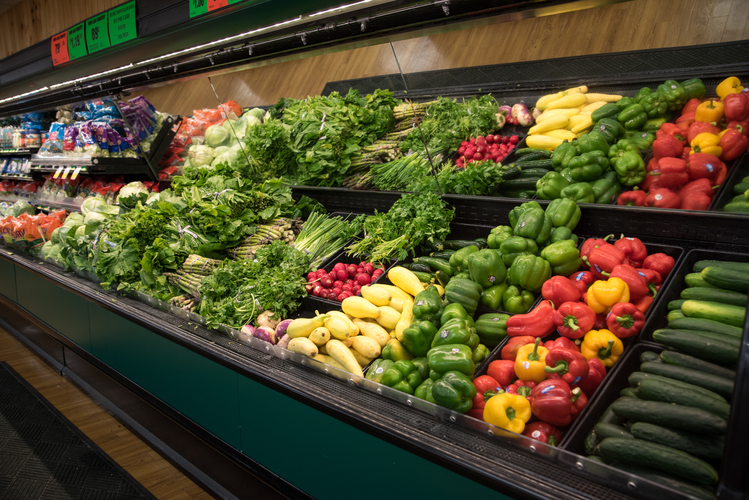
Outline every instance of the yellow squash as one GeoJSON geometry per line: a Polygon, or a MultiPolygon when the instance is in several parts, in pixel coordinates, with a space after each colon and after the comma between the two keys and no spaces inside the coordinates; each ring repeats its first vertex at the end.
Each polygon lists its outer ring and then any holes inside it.
{"type": "Polygon", "coordinates": [[[353,296],[352,297],[348,297],[342,301],[341,305],[344,313],[356,318],[369,318],[376,319],[380,313],[378,308],[363,297],[353,296]]]}

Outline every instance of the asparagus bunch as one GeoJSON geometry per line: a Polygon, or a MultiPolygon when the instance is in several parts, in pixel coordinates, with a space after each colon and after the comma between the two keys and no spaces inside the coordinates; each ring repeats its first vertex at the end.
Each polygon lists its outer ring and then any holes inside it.
{"type": "Polygon", "coordinates": [[[293,241],[292,221],[290,219],[280,218],[274,220],[267,224],[257,226],[255,233],[247,238],[241,246],[250,246],[267,244],[279,239],[290,239],[293,241]]]}
{"type": "Polygon", "coordinates": [[[178,295],[180,296],[173,297],[170,301],[171,304],[186,310],[188,311],[192,311],[198,308],[200,303],[199,299],[185,295],[178,295]]]}
{"type": "Polygon", "coordinates": [[[371,172],[367,172],[360,174],[358,173],[350,176],[343,180],[343,187],[351,189],[360,190],[364,190],[368,189],[371,185],[372,180],[374,176],[371,172]]]}
{"type": "Polygon", "coordinates": [[[423,117],[426,113],[428,106],[437,101],[427,102],[417,103],[409,102],[399,105],[394,108],[394,117],[397,122],[412,117],[423,117]]]}
{"type": "Polygon", "coordinates": [[[164,273],[170,284],[179,288],[194,297],[201,297],[200,289],[203,276],[186,272],[183,270],[178,270],[177,273],[164,273]]]}
{"type": "Polygon", "coordinates": [[[205,276],[209,275],[217,268],[221,265],[221,261],[207,258],[193,254],[188,256],[182,266],[184,270],[190,273],[205,276]]]}
{"type": "Polygon", "coordinates": [[[242,246],[227,250],[227,252],[234,260],[243,259],[254,259],[256,251],[265,245],[254,245],[246,246],[242,246]]]}

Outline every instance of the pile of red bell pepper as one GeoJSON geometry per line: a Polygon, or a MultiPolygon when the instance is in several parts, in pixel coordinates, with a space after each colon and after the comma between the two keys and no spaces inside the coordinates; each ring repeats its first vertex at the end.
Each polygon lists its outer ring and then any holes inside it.
{"type": "Polygon", "coordinates": [[[736,159],[749,148],[749,89],[743,89],[737,77],[730,77],[717,86],[718,97],[705,100],[693,99],[687,102],[675,123],[664,123],[656,134],[656,139],[653,143],[653,156],[648,163],[646,179],[634,190],[622,193],[617,200],[617,205],[646,206],[661,208],[676,208],[692,210],[706,210],[712,201],[715,190],[725,180],[727,173],[726,162],[736,159]]]}

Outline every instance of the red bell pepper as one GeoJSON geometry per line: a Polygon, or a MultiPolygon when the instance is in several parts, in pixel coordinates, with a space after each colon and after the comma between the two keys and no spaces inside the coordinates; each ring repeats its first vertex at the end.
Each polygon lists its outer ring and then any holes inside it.
{"type": "Polygon", "coordinates": [[[656,140],[662,139],[666,136],[670,136],[673,137],[679,141],[683,147],[687,145],[686,136],[682,128],[675,124],[671,123],[664,123],[656,133],[656,140]]]}
{"type": "Polygon", "coordinates": [[[648,295],[633,303],[643,314],[647,312],[654,300],[652,296],[648,295]]]}
{"type": "Polygon", "coordinates": [[[745,136],[737,130],[733,129],[727,129],[720,134],[719,146],[723,149],[720,159],[724,161],[729,161],[737,158],[746,151],[749,146],[749,137],[745,136]]]}
{"type": "Polygon", "coordinates": [[[682,109],[681,114],[682,116],[689,113],[694,113],[699,105],[703,102],[699,98],[695,98],[688,100],[682,109]]]}
{"type": "MultiPolygon", "coordinates": [[[[536,385],[531,392],[531,406],[533,414],[542,421],[561,427],[568,425],[572,420],[573,405],[572,400],[574,396],[569,386],[565,381],[558,379],[547,379],[536,385]]],[[[575,399],[579,399],[579,394],[583,392],[579,390],[575,399]]]]}
{"type": "Polygon", "coordinates": [[[666,188],[659,188],[651,191],[646,200],[647,206],[659,208],[679,208],[681,203],[679,196],[675,193],[666,188]]]}
{"type": "Polygon", "coordinates": [[[643,267],[636,270],[639,276],[641,276],[645,282],[650,292],[654,295],[662,283],[662,278],[659,272],[655,270],[643,267]]]}
{"type": "Polygon", "coordinates": [[[720,129],[710,123],[704,122],[695,121],[689,128],[687,137],[690,144],[695,137],[701,133],[708,133],[716,135],[720,133],[720,129]]]}
{"type": "Polygon", "coordinates": [[[589,271],[578,271],[569,276],[568,278],[571,282],[579,291],[581,295],[587,292],[588,287],[597,279],[594,274],[589,271]]]}
{"type": "Polygon", "coordinates": [[[614,243],[614,246],[618,248],[624,252],[627,263],[633,267],[641,267],[642,262],[647,256],[647,249],[643,243],[639,238],[629,237],[623,237],[614,243]]]}
{"type": "Polygon", "coordinates": [[[727,126],[727,129],[734,129],[743,134],[741,135],[749,136],[749,121],[745,120],[740,121],[730,121],[727,126]]]}
{"type": "Polygon", "coordinates": [[[542,421],[537,421],[526,425],[522,434],[525,436],[549,445],[552,446],[557,446],[561,441],[563,436],[561,432],[557,427],[542,421]]]}
{"type": "Polygon", "coordinates": [[[488,375],[498,382],[498,385],[505,387],[511,384],[516,378],[514,366],[515,366],[514,360],[494,360],[487,366],[487,375],[488,375]]]}
{"type": "MultiPolygon", "coordinates": [[[[660,188],[659,180],[660,178],[660,169],[658,162],[655,158],[651,158],[646,167],[646,173],[645,178],[642,183],[639,184],[639,189],[646,193],[646,198],[649,191],[660,188]]],[[[645,201],[643,200],[644,206],[647,206],[645,201]]]]}
{"type": "Polygon", "coordinates": [[[610,273],[614,267],[624,262],[626,257],[623,251],[611,244],[607,244],[606,246],[599,246],[592,251],[587,259],[588,263],[591,267],[591,272],[598,277],[603,277],[605,273],[610,273]]]}
{"type": "Polygon", "coordinates": [[[583,266],[589,267],[587,261],[589,257],[593,250],[600,247],[613,246],[612,244],[608,243],[608,239],[613,237],[615,235],[611,234],[602,239],[598,238],[590,238],[585,240],[582,246],[580,251],[580,255],[582,260],[583,266]]]}
{"type": "Polygon", "coordinates": [[[606,321],[606,312],[604,312],[596,315],[596,317],[593,329],[596,330],[605,329],[607,328],[606,321]]]}
{"type": "Polygon", "coordinates": [[[531,336],[520,336],[518,337],[510,338],[505,346],[501,350],[500,358],[503,360],[508,360],[513,361],[513,372],[514,370],[514,362],[516,359],[518,349],[524,345],[535,343],[536,338],[531,336]]]}
{"type": "Polygon", "coordinates": [[[638,309],[635,304],[629,303],[616,303],[607,316],[607,325],[609,330],[615,335],[620,338],[627,338],[637,335],[644,326],[645,320],[643,312],[638,309]]]}
{"type": "Polygon", "coordinates": [[[560,335],[569,339],[577,339],[581,338],[594,327],[596,313],[590,307],[583,303],[577,302],[565,302],[555,311],[554,322],[560,335]]]}
{"type": "Polygon", "coordinates": [[[700,193],[705,195],[712,199],[714,197],[715,191],[708,178],[702,178],[690,182],[681,188],[678,193],[682,201],[688,196],[693,194],[700,193]]]}
{"type": "Polygon", "coordinates": [[[692,193],[685,197],[680,195],[681,202],[680,209],[685,210],[692,210],[703,211],[708,209],[712,201],[712,199],[701,192],[692,193]]]}
{"type": "Polygon", "coordinates": [[[567,337],[562,336],[554,340],[547,341],[543,346],[549,351],[559,348],[569,349],[576,351],[580,353],[579,346],[567,337]]]}
{"type": "Polygon", "coordinates": [[[599,387],[606,375],[606,369],[601,360],[596,357],[588,360],[589,370],[587,378],[583,380],[575,386],[581,389],[586,396],[592,396],[597,388],[599,387]]]}
{"type": "Polygon", "coordinates": [[[675,124],[681,128],[686,132],[689,128],[696,120],[696,113],[693,111],[688,113],[684,113],[676,120],[675,124]]]}
{"type": "Polygon", "coordinates": [[[713,186],[720,185],[721,171],[724,179],[726,166],[716,156],[704,153],[696,153],[689,156],[688,164],[688,171],[690,180],[694,180],[702,178],[708,178],[713,186]]]}
{"type": "MultiPolygon", "coordinates": [[[[660,187],[667,188],[681,187],[690,180],[688,171],[687,170],[687,162],[679,158],[674,157],[672,158],[665,157],[658,159],[659,172],[660,177],[657,181],[660,187]]],[[[649,174],[650,175],[654,175],[654,172],[649,174]]]]}
{"type": "Polygon", "coordinates": [[[724,115],[728,121],[741,121],[749,118],[749,94],[742,92],[735,94],[730,94],[725,97],[723,101],[724,109],[724,115]]]}
{"type": "Polygon", "coordinates": [[[683,150],[684,144],[671,135],[665,134],[653,142],[652,147],[655,159],[657,160],[666,157],[672,157],[674,158],[680,156],[683,150]]]}
{"type": "Polygon", "coordinates": [[[577,287],[572,284],[569,279],[562,276],[553,276],[542,285],[542,294],[543,298],[552,302],[554,307],[558,307],[562,304],[568,302],[576,302],[580,300],[581,294],[577,287]]]}
{"type": "Polygon", "coordinates": [[[545,300],[528,313],[524,314],[517,314],[510,317],[506,323],[508,337],[526,336],[527,335],[542,338],[547,336],[554,331],[555,327],[553,320],[554,314],[554,308],[549,300],[545,300]]]}
{"type": "Polygon", "coordinates": [[[502,388],[494,378],[488,375],[482,375],[474,379],[473,383],[476,389],[476,395],[473,400],[472,409],[467,413],[471,416],[480,420],[483,420],[483,415],[485,404],[491,397],[504,392],[502,388]]]}
{"type": "Polygon", "coordinates": [[[547,365],[545,369],[548,379],[560,379],[571,385],[578,383],[587,377],[589,369],[587,359],[579,352],[562,348],[558,348],[553,351],[549,351],[545,358],[547,365]]]}
{"type": "Polygon", "coordinates": [[[635,206],[642,207],[646,206],[645,201],[647,194],[645,191],[636,188],[631,191],[626,191],[620,194],[617,200],[617,205],[624,206],[635,206]]]}
{"type": "Polygon", "coordinates": [[[644,276],[639,273],[638,270],[631,266],[624,264],[615,267],[610,274],[610,278],[616,277],[621,279],[628,285],[630,293],[630,299],[634,301],[646,296],[649,292],[648,285],[644,276]]]}
{"type": "Polygon", "coordinates": [[[685,161],[688,161],[689,157],[690,156],[692,151],[691,149],[692,148],[688,146],[686,147],[685,147],[680,158],[681,159],[685,161]]]}
{"type": "Polygon", "coordinates": [[[524,397],[530,401],[532,401],[532,389],[537,385],[535,381],[527,380],[517,380],[512,384],[507,387],[506,392],[510,394],[515,394],[520,395],[524,397]]]}
{"type": "Polygon", "coordinates": [[[578,387],[574,387],[576,388],[571,388],[572,397],[571,398],[571,421],[574,422],[580,415],[580,414],[587,404],[588,398],[584,392],[578,387]]]}
{"type": "Polygon", "coordinates": [[[655,270],[659,273],[662,279],[666,279],[669,274],[675,265],[675,261],[672,257],[662,253],[656,253],[648,256],[643,263],[643,268],[655,270]]]}

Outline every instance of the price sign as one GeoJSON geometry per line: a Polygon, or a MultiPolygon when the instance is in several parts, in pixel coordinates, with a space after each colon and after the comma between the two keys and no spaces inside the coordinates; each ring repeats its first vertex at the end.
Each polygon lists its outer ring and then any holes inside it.
{"type": "Polygon", "coordinates": [[[66,166],[63,172],[61,177],[62,179],[66,179],[67,176],[70,171],[71,171],[72,167],[68,166],[67,168],[66,166]]]}
{"type": "Polygon", "coordinates": [[[85,21],[85,31],[86,43],[88,48],[88,52],[91,53],[110,47],[108,28],[108,22],[107,13],[105,12],[85,21]]]}
{"type": "Polygon", "coordinates": [[[51,42],[51,55],[55,66],[71,61],[68,52],[68,32],[66,31],[52,37],[51,42]]]}
{"type": "Polygon", "coordinates": [[[222,8],[227,7],[228,5],[228,0],[207,0],[207,8],[209,12],[212,11],[222,8]]]}
{"type": "Polygon", "coordinates": [[[137,26],[135,12],[135,0],[108,11],[109,39],[112,46],[137,38],[137,26]]]}
{"type": "Polygon", "coordinates": [[[55,172],[53,176],[53,178],[59,178],[60,175],[64,167],[60,166],[55,172]]]}
{"type": "Polygon", "coordinates": [[[76,167],[72,175],[71,176],[71,180],[75,180],[78,176],[82,168],[83,167],[77,166],[79,167],[76,167]]]}
{"type": "Polygon", "coordinates": [[[82,22],[68,30],[67,33],[68,49],[70,60],[75,60],[88,54],[85,39],[85,34],[84,23],[82,22]]]}
{"type": "Polygon", "coordinates": [[[208,12],[207,0],[189,0],[190,17],[192,18],[206,13],[208,12]]]}

